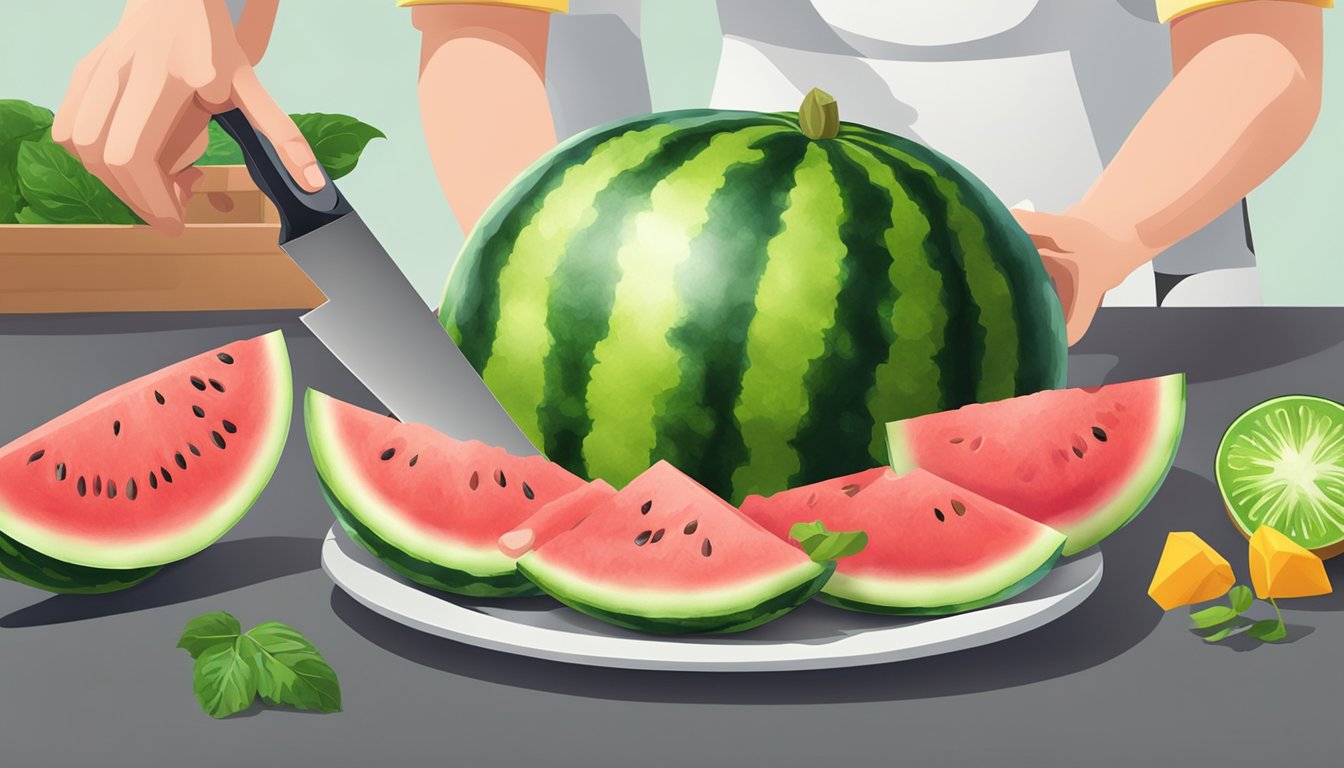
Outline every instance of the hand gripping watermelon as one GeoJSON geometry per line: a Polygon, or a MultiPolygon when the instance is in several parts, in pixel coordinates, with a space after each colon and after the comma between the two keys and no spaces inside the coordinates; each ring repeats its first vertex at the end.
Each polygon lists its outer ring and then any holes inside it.
{"type": "Polygon", "coordinates": [[[549,594],[577,610],[616,625],[645,632],[678,634],[743,631],[784,615],[814,595],[834,570],[834,560],[817,564],[663,461],[646,471],[575,526],[518,559],[519,569],[549,594]]]}
{"type": "Polygon", "coordinates": [[[0,448],[0,575],[55,592],[98,593],[129,587],[155,573],[160,565],[188,557],[215,541],[241,518],[261,493],[276,467],[288,434],[292,405],[291,373],[283,336],[277,332],[204,353],[112,389],[0,448]]]}
{"type": "Polygon", "coordinates": [[[787,491],[770,498],[749,497],[742,510],[780,538],[788,538],[795,523],[817,521],[832,529],[866,531],[869,543],[862,552],[842,559],[817,599],[845,608],[874,613],[922,615],[945,615],[979,608],[1013,597],[1039,581],[1051,569],[1066,541],[1061,533],[919,469],[901,478],[888,469],[856,478],[867,482],[860,488],[853,477],[787,491]]]}
{"type": "Polygon", "coordinates": [[[539,457],[517,457],[477,441],[459,442],[420,424],[406,424],[309,389],[304,403],[308,440],[321,487],[340,524],[350,536],[405,577],[429,587],[464,595],[498,597],[538,593],[533,584],[516,572],[515,560],[498,549],[498,539],[548,504],[585,484],[562,468],[539,457]]]}
{"type": "Polygon", "coordinates": [[[589,131],[556,148],[511,185],[479,222],[454,265],[439,318],[526,436],[574,474],[622,486],[659,459],[667,460],[728,501],[778,491],[884,463],[884,422],[1065,385],[1066,350],[1061,310],[1036,249],[1003,205],[981,183],[949,159],[908,139],[837,120],[834,102],[815,92],[799,115],[695,110],[640,117],[589,131]]]}
{"type": "Polygon", "coordinates": [[[1052,391],[888,424],[891,464],[899,474],[918,466],[1057,530],[1069,537],[1063,554],[1071,555],[1093,546],[1137,515],[1157,491],[1173,463],[1184,424],[1185,404],[1185,376],[1177,375],[1089,388],[1052,391]]]}

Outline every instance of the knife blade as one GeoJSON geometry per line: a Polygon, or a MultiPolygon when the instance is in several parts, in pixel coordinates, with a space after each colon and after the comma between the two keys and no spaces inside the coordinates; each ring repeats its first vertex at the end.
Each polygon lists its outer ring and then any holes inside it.
{"type": "Polygon", "coordinates": [[[216,122],[239,143],[252,179],[276,206],[281,218],[280,246],[325,294],[328,301],[300,318],[311,331],[363,385],[403,422],[419,422],[459,440],[477,439],[521,456],[539,452],[512,420],[357,213],[329,178],[321,191],[311,194],[297,185],[284,168],[270,142],[255,129],[239,109],[213,116],[216,122]]]}

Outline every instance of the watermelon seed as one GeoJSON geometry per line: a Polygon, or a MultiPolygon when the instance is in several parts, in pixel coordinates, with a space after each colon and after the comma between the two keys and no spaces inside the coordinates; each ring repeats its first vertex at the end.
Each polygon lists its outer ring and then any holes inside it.
{"type": "Polygon", "coordinates": [[[206,388],[205,382],[196,376],[192,376],[190,379],[192,385],[200,391],[204,391],[206,388]]]}
{"type": "Polygon", "coordinates": [[[842,492],[851,497],[855,496],[860,490],[859,486],[856,484],[850,484],[841,488],[842,492]]]}
{"type": "Polygon", "coordinates": [[[57,463],[55,470],[55,474],[57,481],[63,481],[66,477],[66,465],[63,463],[57,463]]]}
{"type": "Polygon", "coordinates": [[[208,380],[211,387],[215,389],[218,392],[222,393],[226,390],[223,384],[212,378],[208,380]]]}
{"type": "Polygon", "coordinates": [[[661,528],[654,532],[650,540],[650,543],[656,543],[663,538],[665,531],[666,530],[661,528]]]}
{"type": "Polygon", "coordinates": [[[192,454],[198,457],[202,455],[198,447],[189,442],[188,444],[189,450],[192,454]]]}
{"type": "Polygon", "coordinates": [[[949,442],[954,445],[962,443],[965,439],[961,437],[954,437],[956,438],[951,438],[949,442]]]}
{"type": "Polygon", "coordinates": [[[1077,447],[1073,447],[1073,453],[1080,459],[1084,457],[1084,453],[1081,449],[1077,447]]]}
{"type": "Polygon", "coordinates": [[[233,434],[237,432],[237,427],[232,422],[227,420],[223,420],[222,425],[225,431],[230,434],[233,434]]]}
{"type": "Polygon", "coordinates": [[[497,469],[494,476],[497,484],[502,488],[506,487],[507,483],[506,478],[502,470],[497,469]]]}
{"type": "Polygon", "coordinates": [[[157,489],[158,485],[158,481],[157,476],[152,470],[149,474],[149,483],[152,489],[157,489]]]}
{"type": "Polygon", "coordinates": [[[1093,436],[1100,442],[1106,442],[1108,438],[1106,432],[1101,427],[1095,426],[1091,428],[1093,436]]]}
{"type": "Polygon", "coordinates": [[[817,498],[815,492],[814,492],[809,495],[807,502],[807,506],[810,507],[815,505],[817,498]]]}
{"type": "Polygon", "coordinates": [[[936,508],[934,510],[934,514],[939,522],[945,522],[945,515],[940,509],[936,508]]]}
{"type": "Polygon", "coordinates": [[[185,470],[187,466],[185,458],[180,452],[176,452],[174,460],[180,469],[185,470]]]}
{"type": "Polygon", "coordinates": [[[234,359],[229,353],[221,352],[216,355],[218,359],[225,364],[230,365],[234,363],[234,359]]]}
{"type": "Polygon", "coordinates": [[[652,534],[651,530],[646,530],[635,536],[634,543],[638,546],[642,546],[649,541],[652,534]]]}
{"type": "Polygon", "coordinates": [[[165,404],[165,398],[157,389],[154,393],[157,403],[161,405],[165,404]]]}
{"type": "Polygon", "coordinates": [[[127,498],[132,501],[136,499],[138,494],[137,485],[134,478],[128,478],[125,488],[127,498]]]}
{"type": "Polygon", "coordinates": [[[114,436],[119,436],[120,431],[121,427],[121,424],[119,420],[114,420],[113,427],[113,432],[114,436]]]}
{"type": "Polygon", "coordinates": [[[84,476],[80,476],[77,481],[76,486],[79,496],[84,497],[86,493],[87,488],[86,483],[84,476]]]}
{"type": "Polygon", "coordinates": [[[688,535],[693,534],[696,530],[698,526],[698,520],[693,520],[686,524],[683,530],[684,534],[688,535]]]}
{"type": "Polygon", "coordinates": [[[395,453],[395,448],[389,448],[384,451],[380,454],[380,459],[385,462],[390,460],[394,457],[395,453]]]}
{"type": "Polygon", "coordinates": [[[198,405],[193,405],[192,410],[195,416],[199,418],[205,418],[205,410],[198,405]]]}
{"type": "Polygon", "coordinates": [[[173,482],[171,474],[167,470],[166,468],[162,467],[160,469],[160,473],[164,481],[168,483],[172,483],[173,482]]]}
{"type": "Polygon", "coordinates": [[[109,479],[107,486],[107,497],[111,499],[115,498],[117,493],[116,489],[115,482],[109,479]]]}
{"type": "Polygon", "coordinates": [[[980,436],[976,436],[971,442],[968,447],[973,452],[977,452],[980,448],[984,439],[980,436]]]}
{"type": "Polygon", "coordinates": [[[93,495],[96,497],[101,495],[102,491],[102,483],[100,475],[95,475],[93,482],[93,495]]]}
{"type": "Polygon", "coordinates": [[[652,505],[652,501],[648,500],[642,505],[640,510],[642,515],[646,515],[650,512],[652,505]]]}
{"type": "Polygon", "coordinates": [[[469,485],[470,489],[474,491],[478,488],[479,484],[479,473],[474,470],[469,480],[469,485]]]}
{"type": "Polygon", "coordinates": [[[30,456],[27,463],[30,464],[35,462],[39,460],[44,457],[45,451],[43,450],[38,450],[30,456]]]}
{"type": "Polygon", "coordinates": [[[211,436],[212,440],[217,447],[222,450],[226,448],[225,438],[216,431],[212,431],[211,436]]]}
{"type": "Polygon", "coordinates": [[[525,496],[528,500],[535,500],[535,495],[533,491],[527,483],[523,481],[522,488],[523,492],[525,496]]]}
{"type": "Polygon", "coordinates": [[[960,516],[964,516],[967,507],[961,502],[955,499],[951,501],[951,505],[956,515],[960,516]]]}
{"type": "Polygon", "coordinates": [[[409,460],[409,466],[412,467],[416,466],[419,456],[420,455],[416,454],[409,460]]]}
{"type": "Polygon", "coordinates": [[[709,539],[705,538],[703,541],[701,549],[702,556],[707,557],[711,556],[712,552],[712,545],[709,539]]]}

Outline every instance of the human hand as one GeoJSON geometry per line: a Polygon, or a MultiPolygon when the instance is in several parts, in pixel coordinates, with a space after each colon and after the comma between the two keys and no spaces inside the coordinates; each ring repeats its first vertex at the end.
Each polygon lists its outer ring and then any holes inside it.
{"type": "Polygon", "coordinates": [[[295,124],[264,90],[252,68],[263,52],[278,0],[251,0],[236,31],[223,0],[129,0],[119,25],[76,67],[64,99],[55,116],[51,135],[149,224],[174,234],[182,230],[184,203],[200,173],[190,166],[207,148],[206,128],[213,114],[237,107],[273,143],[287,171],[306,191],[317,191],[325,181],[312,151],[295,124]]]}
{"type": "Polygon", "coordinates": [[[1012,210],[1013,215],[1030,236],[1058,293],[1065,316],[1067,339],[1070,346],[1079,341],[1089,328],[1106,292],[1122,283],[1133,270],[1152,259],[1158,251],[1144,244],[1136,234],[1116,228],[1104,229],[1084,215],[1073,211],[1057,214],[1012,210]]]}

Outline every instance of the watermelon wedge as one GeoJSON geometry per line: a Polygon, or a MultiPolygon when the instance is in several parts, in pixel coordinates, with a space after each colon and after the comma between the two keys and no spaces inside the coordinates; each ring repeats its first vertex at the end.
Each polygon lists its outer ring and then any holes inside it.
{"type": "Polygon", "coordinates": [[[498,546],[505,555],[515,558],[532,549],[538,548],[559,534],[571,529],[608,498],[615,495],[616,490],[603,480],[595,480],[582,486],[547,504],[512,530],[500,536],[498,546]]]}
{"type": "Polygon", "coordinates": [[[1049,571],[1065,544],[1065,535],[919,469],[902,477],[886,468],[854,494],[844,493],[831,481],[745,502],[742,510],[779,538],[787,540],[794,523],[820,521],[829,529],[866,531],[869,543],[863,551],[838,561],[836,571],[817,597],[821,601],[852,610],[886,614],[943,615],[972,610],[1005,600],[1032,586],[1049,571]],[[810,496],[816,500],[812,506],[800,509],[794,499],[810,496]]]}
{"type": "Polygon", "coordinates": [[[500,551],[497,540],[548,504],[584,485],[583,481],[541,457],[518,457],[477,441],[457,441],[420,424],[406,424],[309,389],[305,402],[305,418],[310,449],[322,490],[342,527],[360,544],[408,579],[436,589],[470,596],[501,597],[538,593],[534,585],[517,572],[514,559],[500,551]]]}
{"type": "Polygon", "coordinates": [[[102,592],[126,587],[151,575],[160,565],[182,559],[210,545],[236,523],[254,503],[273,474],[288,435],[292,405],[291,373],[284,338],[279,331],[203,353],[105,392],[0,449],[0,575],[57,592],[102,592]]]}
{"type": "Polygon", "coordinates": [[[667,634],[733,632],[754,628],[787,613],[816,594],[834,569],[834,561],[817,563],[773,535],[666,462],[660,462],[643,473],[572,528],[519,558],[518,568],[546,592],[574,609],[616,625],[638,631],[667,634]]]}
{"type": "Polygon", "coordinates": [[[1184,423],[1186,388],[1183,373],[1150,379],[1088,388],[1049,391],[891,423],[887,427],[891,466],[900,474],[917,466],[1064,533],[1068,538],[1063,554],[1072,555],[1093,546],[1135,517],[1155,494],[1173,464],[1184,423]]]}

